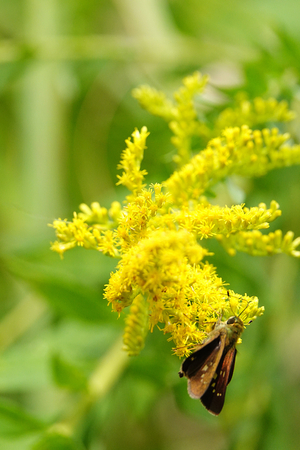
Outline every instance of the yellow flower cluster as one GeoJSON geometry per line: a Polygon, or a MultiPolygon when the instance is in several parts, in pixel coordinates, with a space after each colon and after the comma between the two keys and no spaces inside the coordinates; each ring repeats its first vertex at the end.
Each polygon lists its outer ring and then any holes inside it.
{"type": "Polygon", "coordinates": [[[142,238],[146,237],[149,231],[157,226],[157,217],[161,218],[164,214],[168,197],[168,195],[162,192],[162,186],[159,184],[155,184],[148,189],[144,189],[140,191],[139,195],[136,195],[128,204],[124,206],[122,214],[119,220],[119,225],[116,231],[117,237],[120,243],[121,248],[126,250],[131,247],[142,238]]]}
{"type": "Polygon", "coordinates": [[[263,313],[263,307],[259,307],[257,298],[228,291],[222,279],[217,276],[215,267],[207,262],[207,257],[211,255],[203,244],[205,239],[216,238],[232,256],[239,250],[255,255],[267,255],[283,252],[300,258],[300,238],[294,239],[293,232],[288,232],[284,237],[280,230],[264,235],[260,230],[268,228],[270,223],[282,214],[278,204],[273,200],[268,208],[264,203],[249,208],[244,205],[221,206],[210,204],[204,196],[207,190],[229,175],[260,176],[275,168],[300,163],[300,145],[288,145],[289,134],[280,134],[277,128],[258,130],[251,130],[248,125],[277,119],[283,121],[290,120],[292,116],[285,103],[258,99],[252,103],[241,103],[237,109],[227,110],[218,117],[216,128],[222,123],[232,126],[222,130],[221,135],[208,140],[205,148],[191,158],[191,140],[193,136],[212,137],[213,133],[199,119],[194,104],[194,97],[203,91],[208,78],[195,74],[183,80],[185,85],[174,94],[175,102],[168,101],[165,95],[147,87],[138,88],[133,94],[147,109],[168,121],[174,134],[173,141],[178,151],[176,160],[180,168],[164,182],[146,186],[145,181],[146,171],[141,168],[148,132],[146,127],[135,131],[126,143],[118,168],[122,170],[118,183],[128,188],[131,193],[126,199],[123,206],[114,201],[108,210],[95,202],[90,207],[84,204],[80,205],[81,212],[75,213],[72,221],[56,220],[53,224],[58,240],[52,244],[52,249],[62,256],[66,250],[79,246],[95,250],[119,259],[116,271],[111,274],[104,296],[119,315],[128,306],[129,310],[126,320],[123,346],[130,355],[136,355],[143,347],[147,331],[157,326],[173,340],[175,353],[180,357],[189,354],[196,344],[203,340],[218,319],[240,314],[245,325],[263,313]],[[247,124],[237,122],[242,116],[247,124]]]}
{"type": "Polygon", "coordinates": [[[251,229],[251,230],[269,228],[269,223],[281,215],[278,204],[273,200],[268,210],[265,204],[261,203],[258,207],[247,208],[242,205],[235,205],[230,208],[211,205],[207,206],[202,204],[198,205],[192,212],[186,208],[182,208],[179,212],[173,214],[177,223],[183,228],[191,232],[201,239],[211,237],[220,234],[228,235],[239,231],[251,229]]]}
{"type": "Polygon", "coordinates": [[[133,90],[132,94],[139,102],[141,106],[152,114],[161,117],[168,123],[173,135],[171,141],[177,150],[177,154],[173,156],[174,161],[180,166],[188,163],[192,155],[192,138],[200,138],[206,143],[212,138],[220,135],[222,131],[229,127],[241,127],[246,124],[250,128],[254,126],[265,126],[269,123],[291,121],[295,116],[294,112],[289,110],[286,101],[278,101],[272,98],[268,99],[256,98],[252,101],[246,99],[244,94],[238,95],[236,107],[224,109],[216,119],[213,127],[209,127],[201,109],[196,107],[195,99],[202,93],[208,81],[208,76],[203,76],[198,72],[195,73],[184,78],[182,87],[174,93],[174,101],[168,99],[164,93],[146,85],[141,86],[133,90]]]}
{"type": "Polygon", "coordinates": [[[121,212],[121,207],[120,203],[115,201],[111,205],[110,209],[108,210],[105,208],[100,206],[99,202],[93,202],[90,207],[85,204],[81,204],[78,208],[82,211],[78,214],[78,218],[84,222],[102,224],[104,229],[109,228],[113,228],[117,226],[118,222],[121,212]]]}
{"type": "Polygon", "coordinates": [[[174,135],[171,140],[173,145],[176,147],[178,153],[174,157],[174,161],[180,166],[188,162],[191,156],[191,145],[193,136],[203,136],[207,138],[210,134],[209,130],[204,122],[199,121],[197,112],[194,106],[194,96],[202,93],[208,81],[208,76],[202,76],[198,71],[192,75],[184,78],[182,87],[174,93],[175,102],[168,100],[164,93],[158,91],[148,86],[142,86],[133,90],[133,96],[139,101],[142,106],[154,115],[160,116],[169,123],[169,126],[174,135]]]}
{"type": "Polygon", "coordinates": [[[116,225],[116,221],[121,212],[121,205],[117,202],[113,202],[109,210],[100,207],[99,203],[92,203],[91,208],[84,204],[80,205],[81,213],[74,213],[73,221],[61,220],[62,219],[55,220],[51,226],[55,229],[58,240],[51,244],[51,250],[56,251],[62,258],[65,251],[73,248],[77,246],[100,251],[104,254],[113,257],[119,256],[115,235],[111,228],[116,225]],[[96,222],[90,227],[87,222],[96,222]]]}
{"type": "MultiPolygon", "coordinates": [[[[164,333],[169,333],[176,346],[175,351],[179,356],[186,355],[193,346],[204,338],[207,332],[211,330],[211,325],[222,313],[225,317],[234,307],[228,297],[223,282],[216,274],[214,266],[201,262],[209,252],[198,244],[194,235],[184,230],[178,231],[166,231],[156,230],[149,233],[147,239],[143,239],[122,256],[116,272],[112,273],[109,283],[105,291],[105,296],[112,305],[113,309],[119,313],[123,310],[124,306],[131,304],[134,297],[140,293],[147,299],[150,313],[149,324],[151,331],[156,324],[165,324],[163,328],[164,333]]],[[[249,307],[244,312],[247,321],[261,314],[263,309],[258,307],[257,300],[244,295],[236,304],[235,311],[240,311],[249,301],[249,307]]]]}
{"type": "Polygon", "coordinates": [[[174,172],[165,183],[168,190],[172,195],[172,201],[180,205],[187,204],[191,199],[198,203],[201,195],[219,181],[233,174],[250,177],[262,176],[273,169],[300,163],[300,145],[291,146],[285,143],[289,138],[288,133],[280,134],[277,128],[252,131],[246,124],[241,127],[227,128],[222,132],[222,136],[209,141],[206,149],[201,151],[179,170],[174,172]]]}
{"type": "Polygon", "coordinates": [[[121,176],[117,175],[119,179],[118,184],[122,184],[134,193],[138,192],[144,187],[143,182],[145,175],[147,175],[147,170],[140,170],[140,165],[144,155],[145,145],[146,139],[149,134],[146,127],[143,127],[140,133],[137,129],[132,133],[133,143],[129,137],[126,141],[127,146],[125,150],[123,151],[120,164],[118,165],[118,169],[124,170],[121,176]]]}
{"type": "Polygon", "coordinates": [[[216,129],[221,130],[231,126],[241,126],[246,123],[250,127],[261,125],[264,125],[269,122],[287,122],[293,120],[296,114],[288,109],[288,105],[286,101],[282,101],[278,102],[276,99],[272,98],[266,100],[261,98],[255,98],[253,102],[243,99],[240,100],[235,108],[226,108],[219,116],[216,122],[216,129]]]}
{"type": "Polygon", "coordinates": [[[265,235],[257,230],[252,231],[241,231],[235,234],[232,234],[228,236],[218,235],[217,238],[231,256],[235,255],[238,250],[256,256],[266,256],[281,253],[285,253],[295,257],[300,257],[300,251],[296,249],[300,244],[300,237],[294,239],[294,233],[290,231],[283,236],[280,229],[265,235]]]}
{"type": "Polygon", "coordinates": [[[138,355],[143,348],[145,343],[145,338],[147,335],[149,328],[149,314],[148,303],[141,294],[138,294],[133,301],[130,307],[130,311],[126,318],[125,322],[126,324],[124,332],[123,340],[124,344],[124,349],[128,354],[130,356],[134,356],[138,355]]]}

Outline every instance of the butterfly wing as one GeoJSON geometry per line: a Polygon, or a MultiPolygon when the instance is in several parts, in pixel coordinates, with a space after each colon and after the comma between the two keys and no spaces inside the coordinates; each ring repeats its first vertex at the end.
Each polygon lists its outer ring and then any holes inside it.
{"type": "Polygon", "coordinates": [[[214,375],[207,390],[201,398],[201,402],[210,413],[217,415],[221,412],[225,400],[226,388],[232,377],[234,368],[236,353],[236,349],[232,346],[221,359],[214,375]]]}
{"type": "Polygon", "coordinates": [[[235,360],[237,352],[237,351],[238,350],[234,349],[235,350],[233,360],[231,363],[231,365],[228,379],[227,384],[227,386],[230,382],[232,378],[234,370],[235,364],[235,360]]]}
{"type": "Polygon", "coordinates": [[[216,371],[224,350],[226,337],[222,334],[218,334],[217,336],[211,339],[203,345],[200,349],[196,351],[185,360],[182,365],[181,372],[184,375],[188,378],[188,392],[191,397],[196,399],[200,399],[208,388],[216,371]]]}

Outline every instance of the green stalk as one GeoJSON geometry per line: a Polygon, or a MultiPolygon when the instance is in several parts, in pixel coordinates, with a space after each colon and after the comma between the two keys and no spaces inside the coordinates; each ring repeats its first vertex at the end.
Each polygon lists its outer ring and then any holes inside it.
{"type": "Polygon", "coordinates": [[[115,384],[122,374],[129,362],[129,358],[126,352],[122,350],[123,344],[122,337],[120,336],[100,361],[89,379],[87,393],[81,397],[77,404],[72,408],[72,412],[59,422],[53,425],[49,431],[55,432],[66,435],[71,436],[79,423],[93,405],[107,394],[115,384]]]}

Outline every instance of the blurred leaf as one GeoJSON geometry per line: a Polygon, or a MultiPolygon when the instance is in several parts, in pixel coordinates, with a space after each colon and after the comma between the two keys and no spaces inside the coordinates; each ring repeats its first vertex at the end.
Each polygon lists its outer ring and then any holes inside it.
{"type": "Polygon", "coordinates": [[[1,356],[0,375],[0,387],[1,391],[6,393],[15,391],[22,392],[28,389],[33,390],[39,389],[44,386],[49,384],[49,380],[47,362],[47,349],[42,337],[41,341],[25,345],[15,346],[8,350],[1,356]]]}
{"type": "Polygon", "coordinates": [[[34,434],[26,434],[28,435],[24,435],[16,437],[4,436],[5,437],[0,436],[0,447],[1,449],[10,450],[32,450],[32,445],[36,442],[37,438],[38,437],[34,434]]]}
{"type": "Polygon", "coordinates": [[[77,367],[73,365],[65,360],[59,355],[53,355],[52,360],[52,371],[54,379],[57,385],[61,387],[70,389],[74,391],[80,391],[85,389],[87,385],[87,379],[84,373],[77,367]]]}
{"type": "Polygon", "coordinates": [[[81,443],[77,442],[70,437],[57,433],[48,433],[41,438],[32,448],[32,450],[85,450],[81,443]]]}
{"type": "Polygon", "coordinates": [[[47,267],[40,264],[33,264],[23,260],[15,258],[8,261],[7,266],[12,273],[26,281],[48,301],[55,310],[61,314],[93,322],[106,322],[112,318],[111,311],[107,306],[107,302],[103,300],[101,291],[90,287],[69,276],[68,278],[64,272],[63,276],[47,267]]]}
{"type": "Polygon", "coordinates": [[[133,357],[130,365],[127,370],[132,376],[137,376],[142,379],[144,379],[156,384],[161,389],[169,386],[175,373],[177,378],[177,373],[180,367],[180,361],[177,356],[172,355],[172,343],[167,341],[159,329],[154,329],[152,333],[147,336],[146,346],[138,357],[133,357]]]}
{"type": "Polygon", "coordinates": [[[190,397],[187,391],[187,381],[180,379],[173,387],[173,391],[176,403],[179,409],[186,414],[193,415],[197,417],[201,416],[209,419],[209,416],[206,411],[202,405],[200,401],[196,401],[190,397]]]}
{"type": "Polygon", "coordinates": [[[0,404],[0,435],[16,436],[39,431],[45,429],[46,424],[37,418],[31,415],[22,408],[17,405],[1,399],[0,404]]]}
{"type": "MultiPolygon", "coordinates": [[[[160,391],[157,385],[149,380],[144,379],[137,377],[130,376],[125,379],[120,388],[119,394],[122,399],[122,401],[129,405],[130,403],[130,414],[135,417],[139,419],[144,418],[148,414],[151,407],[157,399],[160,393],[160,391]]],[[[117,404],[115,408],[118,408],[117,404]]]]}
{"type": "MultiPolygon", "coordinates": [[[[116,338],[120,331],[112,326],[106,326],[70,320],[57,324],[51,328],[40,330],[38,334],[38,339],[31,339],[20,342],[7,350],[1,355],[0,366],[0,390],[7,393],[15,391],[22,392],[29,390],[33,392],[46,387],[48,390],[53,387],[53,379],[50,371],[52,354],[59,353],[64,358],[70,359],[76,365],[85,364],[84,369],[87,368],[87,371],[93,370],[95,362],[104,354],[106,350],[116,338]]],[[[46,404],[42,407],[46,410],[46,404]]]]}

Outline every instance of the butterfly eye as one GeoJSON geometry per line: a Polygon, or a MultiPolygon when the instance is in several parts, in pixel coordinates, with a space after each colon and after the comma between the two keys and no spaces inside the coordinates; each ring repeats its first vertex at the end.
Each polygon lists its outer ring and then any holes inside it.
{"type": "Polygon", "coordinates": [[[234,324],[236,322],[236,318],[237,317],[233,316],[231,317],[227,320],[227,324],[234,324]]]}

